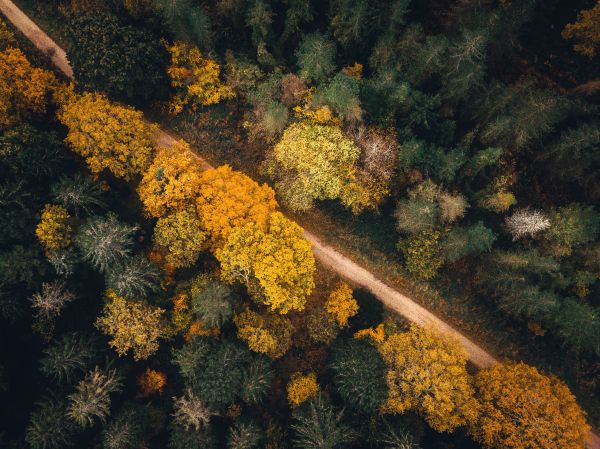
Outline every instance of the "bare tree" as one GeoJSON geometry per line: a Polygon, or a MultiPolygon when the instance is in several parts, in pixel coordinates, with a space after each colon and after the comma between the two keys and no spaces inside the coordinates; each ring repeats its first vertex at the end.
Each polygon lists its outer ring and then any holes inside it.
{"type": "Polygon", "coordinates": [[[47,320],[51,320],[59,316],[62,310],[66,304],[74,300],[76,297],[73,293],[65,289],[65,284],[61,281],[54,281],[50,283],[42,283],[42,292],[35,293],[30,299],[32,306],[36,311],[35,317],[47,320]]]}
{"type": "Polygon", "coordinates": [[[72,394],[68,396],[70,403],[67,415],[76,423],[82,427],[92,427],[96,419],[105,422],[110,413],[110,407],[111,403],[110,394],[121,390],[122,385],[121,380],[115,369],[102,370],[97,366],[93,371],[89,372],[85,379],[81,380],[72,394]]]}
{"type": "Polygon", "coordinates": [[[197,431],[199,431],[207,427],[210,421],[211,416],[216,415],[206,407],[201,399],[194,395],[194,394],[189,388],[182,397],[174,397],[174,402],[173,406],[175,411],[173,415],[175,423],[180,425],[187,430],[191,428],[197,431]]]}
{"type": "Polygon", "coordinates": [[[550,221],[542,212],[528,209],[521,209],[514,212],[512,216],[506,218],[505,222],[509,232],[512,236],[514,241],[527,236],[533,237],[540,232],[550,228],[550,221]]]}
{"type": "Polygon", "coordinates": [[[364,172],[369,175],[374,176],[379,180],[385,183],[389,182],[394,174],[399,151],[399,145],[394,134],[389,132],[374,128],[367,128],[364,126],[359,126],[349,130],[349,135],[361,149],[361,165],[364,172]]]}

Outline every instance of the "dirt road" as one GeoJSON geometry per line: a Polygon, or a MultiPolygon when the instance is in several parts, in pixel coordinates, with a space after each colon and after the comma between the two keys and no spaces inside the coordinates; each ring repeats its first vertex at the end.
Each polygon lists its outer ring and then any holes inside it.
{"type": "MultiPolygon", "coordinates": [[[[304,236],[311,243],[315,258],[351,283],[362,287],[370,291],[388,308],[396,312],[408,320],[421,325],[432,324],[442,331],[455,335],[461,342],[469,354],[471,363],[478,368],[485,368],[497,363],[496,359],[488,352],[461,333],[409,298],[378,279],[372,274],[337,251],[324,243],[312,233],[305,231],[304,236]]],[[[73,78],[73,73],[64,51],[32,21],[9,0],[0,0],[0,10],[16,28],[20,30],[39,49],[50,57],[55,65],[69,78],[73,78]]],[[[176,138],[161,130],[156,141],[159,146],[170,147],[175,143],[176,138]]],[[[588,449],[600,449],[600,436],[596,433],[592,433],[587,444],[588,449]]],[[[192,153],[206,170],[212,166],[197,154],[192,153]]]]}

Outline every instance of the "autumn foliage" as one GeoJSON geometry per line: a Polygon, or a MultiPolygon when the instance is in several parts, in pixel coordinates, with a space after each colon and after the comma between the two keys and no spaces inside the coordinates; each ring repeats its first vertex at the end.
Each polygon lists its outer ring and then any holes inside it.
{"type": "Polygon", "coordinates": [[[171,80],[171,85],[177,89],[177,93],[171,100],[169,107],[171,113],[175,115],[180,113],[187,107],[194,111],[201,106],[210,106],[233,96],[233,91],[228,87],[222,84],[220,80],[220,65],[212,59],[204,57],[198,48],[190,46],[182,42],[178,42],[167,47],[171,57],[171,62],[167,72],[171,80]]]}
{"type": "Polygon", "coordinates": [[[265,354],[274,359],[281,357],[288,351],[292,343],[292,337],[293,327],[288,319],[279,315],[269,314],[260,314],[248,309],[233,317],[237,330],[237,334],[240,339],[246,341],[249,347],[252,351],[265,354]]]}
{"type": "Polygon", "coordinates": [[[13,126],[36,114],[41,114],[45,112],[52,93],[57,84],[55,76],[49,71],[33,67],[24,54],[18,48],[8,48],[0,53],[0,128],[13,126]]]}
{"type": "Polygon", "coordinates": [[[175,268],[188,267],[193,265],[197,260],[201,252],[205,247],[206,234],[200,229],[200,223],[194,211],[192,210],[181,210],[168,215],[159,219],[156,224],[153,237],[154,243],[165,252],[165,262],[175,268]]]}
{"type": "Polygon", "coordinates": [[[390,396],[382,406],[382,413],[403,413],[408,410],[413,409],[419,412],[431,427],[440,432],[447,432],[473,422],[478,417],[478,407],[471,379],[466,369],[468,354],[456,339],[450,335],[441,335],[431,329],[413,325],[409,332],[393,334],[380,346],[380,352],[388,368],[386,376],[390,396]]]}
{"type": "Polygon", "coordinates": [[[357,314],[359,309],[358,305],[352,294],[352,290],[346,283],[342,282],[334,291],[332,291],[325,303],[325,309],[335,320],[340,327],[345,327],[348,323],[348,319],[357,314]]]}
{"type": "Polygon", "coordinates": [[[181,139],[170,148],[160,147],[152,163],[146,171],[138,187],[138,193],[148,215],[159,218],[169,212],[180,211],[192,206],[200,185],[200,170],[197,162],[191,153],[189,145],[181,139]]]}
{"type": "Polygon", "coordinates": [[[287,386],[287,396],[289,404],[293,407],[297,407],[310,398],[316,395],[319,389],[315,373],[310,373],[306,375],[302,375],[301,373],[294,373],[291,378],[287,386]]]}
{"type": "Polygon", "coordinates": [[[586,422],[584,413],[578,405],[573,395],[565,384],[554,376],[545,376],[535,368],[521,363],[513,364],[497,365],[489,369],[480,371],[475,378],[476,396],[480,404],[479,418],[471,423],[470,432],[484,447],[502,449],[532,449],[536,448],[559,449],[581,449],[585,447],[585,439],[590,429],[586,422]]]}
{"type": "Polygon", "coordinates": [[[104,333],[112,337],[108,344],[122,357],[131,350],[135,360],[145,359],[152,355],[159,347],[158,341],[163,335],[165,329],[162,320],[164,310],[150,305],[143,301],[127,300],[108,290],[106,294],[106,301],[103,313],[96,321],[96,326],[104,333]]]}
{"type": "Polygon", "coordinates": [[[567,24],[562,33],[563,38],[569,40],[576,40],[574,47],[575,51],[591,58],[595,56],[600,46],[600,1],[597,1],[592,9],[580,11],[576,22],[567,24]]]}
{"type": "Polygon", "coordinates": [[[110,102],[104,95],[96,93],[84,93],[67,100],[58,113],[58,118],[69,130],[66,139],[75,152],[84,157],[91,171],[95,174],[107,169],[117,177],[129,180],[136,175],[144,173],[150,164],[154,153],[153,143],[158,127],[145,121],[141,112],[129,107],[110,102]]]}
{"type": "Polygon", "coordinates": [[[147,368],[143,373],[139,375],[137,379],[137,383],[139,391],[141,397],[148,397],[156,393],[160,394],[162,393],[167,382],[167,378],[165,373],[149,368],[147,368]]]}
{"type": "Polygon", "coordinates": [[[272,311],[285,314],[292,310],[303,310],[307,298],[314,286],[315,261],[310,245],[302,236],[302,228],[278,212],[274,212],[270,216],[265,230],[253,222],[233,229],[223,248],[216,251],[216,256],[221,264],[222,278],[229,282],[240,281],[246,284],[252,294],[272,311]]]}
{"type": "Polygon", "coordinates": [[[244,174],[234,170],[227,164],[214,169],[204,171],[200,176],[201,186],[199,190],[196,204],[199,217],[203,228],[209,235],[214,245],[220,245],[224,243],[233,228],[253,223],[262,229],[266,226],[269,216],[277,207],[274,191],[265,184],[260,185],[244,174]]]}
{"type": "Polygon", "coordinates": [[[36,235],[40,243],[49,255],[54,251],[59,249],[68,247],[71,243],[72,229],[70,222],[71,217],[67,210],[60,205],[46,204],[41,214],[41,220],[36,228],[36,235]]]}

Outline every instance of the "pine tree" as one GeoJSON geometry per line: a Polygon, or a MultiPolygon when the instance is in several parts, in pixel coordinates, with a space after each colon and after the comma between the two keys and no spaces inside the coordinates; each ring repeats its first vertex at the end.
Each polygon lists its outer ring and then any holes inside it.
{"type": "Polygon", "coordinates": [[[332,348],[330,359],[327,367],[333,372],[333,383],[344,401],[363,413],[368,414],[376,412],[387,397],[387,386],[385,380],[385,365],[377,349],[365,340],[343,340],[332,348]]]}
{"type": "Polygon", "coordinates": [[[72,444],[76,431],[72,422],[67,417],[67,403],[58,399],[52,394],[36,404],[36,409],[31,414],[29,424],[25,432],[25,440],[32,449],[62,449],[72,444]]]}
{"type": "Polygon", "coordinates": [[[335,410],[332,406],[325,402],[322,394],[318,394],[293,412],[294,423],[291,426],[294,432],[293,442],[295,446],[301,449],[335,449],[343,447],[344,445],[353,441],[355,435],[353,431],[342,422],[343,414],[335,410]]]}
{"type": "Polygon", "coordinates": [[[235,300],[234,294],[231,288],[214,277],[206,274],[200,274],[193,280],[190,293],[192,311],[198,316],[205,326],[209,328],[215,327],[220,327],[228,321],[232,317],[235,300]]]}
{"type": "Polygon", "coordinates": [[[107,287],[119,295],[130,299],[137,298],[147,298],[150,293],[155,292],[159,290],[160,274],[158,267],[145,256],[140,254],[132,257],[128,257],[112,265],[108,271],[106,277],[106,283],[107,287]]]}
{"type": "Polygon", "coordinates": [[[305,36],[296,52],[297,64],[300,69],[299,74],[305,81],[319,83],[335,70],[335,63],[336,49],[335,44],[323,34],[316,32],[305,36]]]}
{"type": "Polygon", "coordinates": [[[259,446],[263,437],[262,429],[252,421],[235,421],[229,429],[227,444],[228,449],[257,449],[259,446]]]}
{"type": "Polygon", "coordinates": [[[122,385],[121,380],[115,369],[100,370],[97,366],[94,370],[89,372],[85,378],[78,383],[74,392],[68,396],[70,404],[67,415],[77,424],[82,427],[92,427],[97,420],[105,422],[110,413],[110,409],[111,403],[110,394],[121,390],[122,385]]]}
{"type": "Polygon", "coordinates": [[[56,202],[78,215],[82,212],[90,216],[95,210],[106,208],[106,204],[103,198],[103,193],[98,183],[94,181],[88,176],[77,174],[72,177],[62,176],[59,181],[51,186],[51,192],[53,197],[56,202]]]}
{"type": "Polygon", "coordinates": [[[135,226],[130,226],[120,222],[115,214],[112,212],[103,217],[93,217],[87,220],[80,228],[75,238],[75,242],[81,253],[84,260],[89,262],[97,269],[101,272],[107,272],[112,265],[128,256],[133,245],[133,236],[139,227],[135,226]]]}
{"type": "Polygon", "coordinates": [[[270,389],[275,374],[271,367],[271,361],[265,357],[259,355],[254,357],[247,367],[243,371],[242,390],[240,394],[241,399],[249,405],[260,404],[270,389]]]}
{"type": "Polygon", "coordinates": [[[79,375],[87,370],[90,363],[96,358],[96,342],[91,336],[75,333],[63,335],[43,351],[44,355],[40,361],[40,369],[43,374],[57,382],[62,383],[71,384],[79,375]]]}

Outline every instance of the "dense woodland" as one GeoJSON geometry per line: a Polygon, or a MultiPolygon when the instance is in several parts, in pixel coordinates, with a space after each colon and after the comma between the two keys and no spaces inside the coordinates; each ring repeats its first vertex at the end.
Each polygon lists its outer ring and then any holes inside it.
{"type": "Polygon", "coordinates": [[[0,366],[0,447],[12,449],[96,448],[101,449],[342,449],[469,449],[582,449],[590,424],[600,424],[600,55],[600,1],[470,0],[38,0],[16,1],[66,49],[76,82],[65,79],[7,23],[0,21],[0,366]],[[497,332],[520,333],[522,350],[536,353],[536,367],[515,360],[477,371],[468,365],[468,354],[455,337],[408,323],[385,309],[373,295],[346,283],[317,263],[294,217],[328,217],[348,234],[358,229],[410,279],[462,296],[465,305],[497,316],[497,332]],[[186,137],[170,145],[158,145],[159,125],[186,137]]]}

